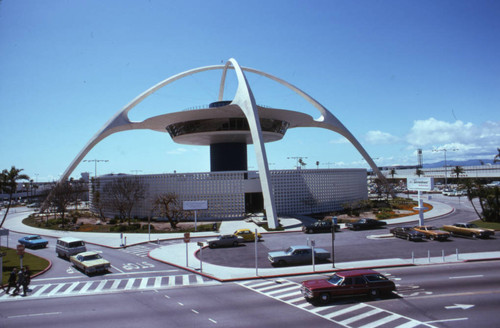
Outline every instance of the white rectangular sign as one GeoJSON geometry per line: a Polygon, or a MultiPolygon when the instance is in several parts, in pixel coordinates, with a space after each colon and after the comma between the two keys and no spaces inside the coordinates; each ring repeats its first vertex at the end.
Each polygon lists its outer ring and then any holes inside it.
{"type": "Polygon", "coordinates": [[[183,210],[204,210],[208,209],[208,204],[207,200],[202,200],[200,201],[183,201],[183,210]]]}
{"type": "Polygon", "coordinates": [[[423,178],[419,177],[417,178],[407,178],[407,188],[408,190],[417,191],[430,191],[434,189],[434,178],[430,177],[425,177],[423,178]]]}

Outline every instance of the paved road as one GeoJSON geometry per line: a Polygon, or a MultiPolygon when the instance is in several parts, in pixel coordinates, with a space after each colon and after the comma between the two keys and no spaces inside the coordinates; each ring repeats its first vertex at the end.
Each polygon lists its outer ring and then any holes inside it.
{"type": "Polygon", "coordinates": [[[291,327],[345,327],[349,328],[370,327],[490,327],[496,326],[496,305],[500,292],[499,261],[419,267],[391,268],[380,270],[396,282],[398,290],[396,296],[374,299],[367,297],[336,299],[324,306],[313,306],[300,295],[300,281],[318,276],[296,277],[284,279],[252,280],[216,285],[197,285],[186,288],[171,288],[136,290],[105,294],[99,293],[78,297],[26,298],[19,302],[4,302],[0,308],[0,321],[3,327],[35,326],[40,327],[78,327],[99,326],[118,327],[157,326],[180,327],[274,327],[284,326],[291,327]]]}

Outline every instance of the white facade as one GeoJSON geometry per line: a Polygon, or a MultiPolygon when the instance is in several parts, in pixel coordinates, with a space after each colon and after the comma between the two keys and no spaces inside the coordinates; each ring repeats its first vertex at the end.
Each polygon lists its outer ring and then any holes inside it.
{"type": "MultiPolygon", "coordinates": [[[[257,171],[238,171],[236,172],[217,172],[143,175],[111,175],[99,177],[98,189],[101,193],[102,201],[106,202],[107,195],[102,191],[105,185],[115,179],[124,177],[137,179],[146,185],[146,198],[135,206],[132,212],[132,216],[142,218],[147,217],[151,214],[152,204],[157,195],[170,192],[176,193],[180,202],[207,200],[209,209],[197,211],[197,217],[204,219],[218,220],[231,219],[240,219],[248,212],[245,206],[245,193],[261,192],[260,183],[257,171]]],[[[271,171],[271,181],[278,215],[308,214],[341,210],[343,204],[367,199],[366,169],[313,169],[311,170],[277,170],[271,171]]],[[[107,208],[103,213],[108,217],[114,217],[118,212],[107,208]]]]}

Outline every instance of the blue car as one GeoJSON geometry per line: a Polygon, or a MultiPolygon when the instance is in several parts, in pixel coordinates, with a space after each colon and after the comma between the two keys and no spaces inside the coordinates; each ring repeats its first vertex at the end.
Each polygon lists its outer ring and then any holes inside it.
{"type": "Polygon", "coordinates": [[[18,240],[19,244],[21,244],[28,248],[43,248],[47,246],[48,245],[48,241],[44,239],[39,235],[29,235],[23,237],[18,240]]]}

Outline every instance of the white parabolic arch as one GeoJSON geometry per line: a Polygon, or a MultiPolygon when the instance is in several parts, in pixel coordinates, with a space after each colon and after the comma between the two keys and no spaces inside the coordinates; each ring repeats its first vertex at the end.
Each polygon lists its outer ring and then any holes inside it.
{"type": "Polygon", "coordinates": [[[266,212],[270,228],[276,228],[278,224],[274,203],[274,196],[271,190],[270,176],[256,103],[243,71],[254,73],[268,78],[285,86],[300,95],[320,111],[321,117],[299,126],[306,127],[320,127],[336,132],[345,137],[360,153],[380,179],[385,181],[385,177],[381,173],[371,158],[354,136],[350,132],[338,119],[316,100],[303,91],[291,84],[270,74],[252,68],[240,67],[236,60],[232,58],[224,65],[205,66],[179,73],[160,82],[139,95],[114,115],[87,143],[67,168],[61,177],[60,181],[66,181],[74,170],[92,148],[105,138],[117,132],[138,129],[151,129],[148,125],[151,121],[133,122],[128,118],[128,112],[146,98],[163,87],[179,79],[198,73],[211,70],[223,69],[219,99],[222,100],[226,71],[230,68],[235,70],[238,82],[238,87],[232,103],[239,105],[248,121],[255,150],[266,212]]]}

